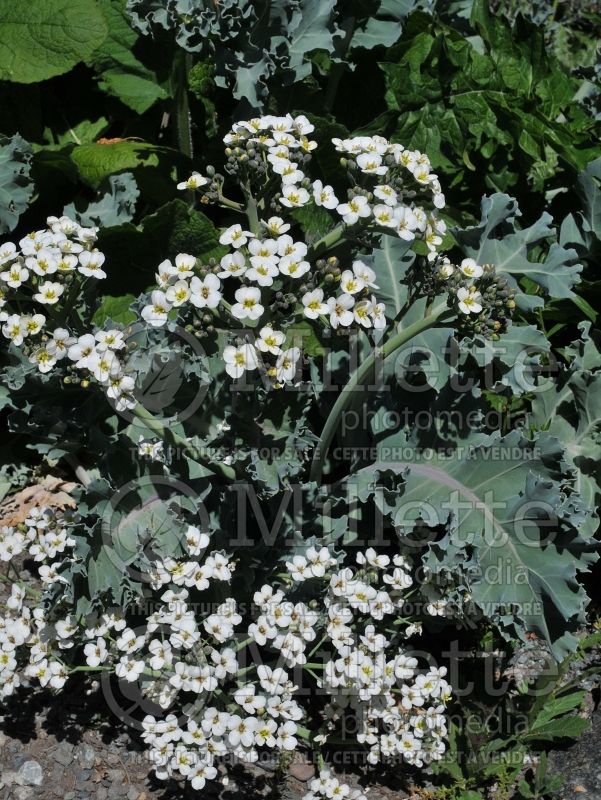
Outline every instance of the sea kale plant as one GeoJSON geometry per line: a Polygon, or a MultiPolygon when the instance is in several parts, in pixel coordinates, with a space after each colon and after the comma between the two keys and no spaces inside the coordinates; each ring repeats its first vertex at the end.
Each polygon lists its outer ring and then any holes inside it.
{"type": "MultiPolygon", "coordinates": [[[[101,288],[113,268],[99,247],[104,231],[62,215],[47,218],[47,227],[1,247],[2,333],[10,361],[2,373],[2,396],[12,430],[27,436],[35,452],[73,472],[79,485],[73,514],[35,508],[25,521],[0,532],[0,556],[16,578],[0,624],[0,688],[6,699],[24,680],[61,690],[75,672],[99,676],[111,709],[139,730],[158,778],[180,777],[200,791],[208,780],[222,780],[234,761],[253,762],[275,755],[283,763],[310,747],[322,766],[337,749],[359,748],[368,763],[397,762],[423,767],[442,759],[447,745],[447,708],[452,699],[443,642],[459,630],[479,629],[517,640],[534,635],[546,640],[557,660],[572,649],[587,599],[576,577],[594,561],[594,433],[598,353],[588,330],[555,364],[547,339],[530,320],[551,297],[569,298],[580,277],[576,251],[555,241],[549,218],[507,234],[506,225],[520,214],[514,201],[500,193],[484,200],[481,224],[453,233],[457,258],[446,256],[445,196],[427,155],[377,135],[319,138],[309,118],[287,114],[237,122],[226,135],[224,163],[205,167],[177,185],[194,212],[225,221],[206,247],[154,263],[155,284],[131,303],[127,323],[111,319],[101,288]],[[499,421],[490,397],[535,397],[534,412],[516,424],[499,421]],[[39,597],[17,579],[22,558],[34,559],[43,585],[39,597]],[[578,444],[567,447],[561,441],[569,424],[578,444]],[[530,260],[533,245],[543,240],[538,260],[530,260]]],[[[358,796],[324,767],[311,786],[310,798],[358,796]]]]}

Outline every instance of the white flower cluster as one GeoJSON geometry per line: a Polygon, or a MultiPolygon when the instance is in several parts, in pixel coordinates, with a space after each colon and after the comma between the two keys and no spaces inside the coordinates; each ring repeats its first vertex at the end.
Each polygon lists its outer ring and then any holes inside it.
{"type": "MultiPolygon", "coordinates": [[[[13,583],[6,605],[7,613],[0,617],[0,698],[10,696],[21,683],[19,672],[18,650],[25,645],[29,648],[29,661],[24,670],[25,676],[39,680],[41,685],[58,689],[63,686],[69,675],[60,657],[53,656],[53,641],[59,649],[66,646],[63,637],[69,625],[64,621],[51,625],[47,622],[42,604],[31,609],[26,603],[26,590],[19,584],[13,583]]],[[[45,587],[62,581],[58,572],[64,563],[71,558],[70,550],[76,545],[69,533],[69,523],[63,515],[45,507],[31,509],[23,525],[0,528],[0,561],[10,563],[15,558],[25,553],[37,562],[41,581],[45,587]]]]}
{"type": "Polygon", "coordinates": [[[69,528],[62,516],[57,514],[50,508],[43,507],[31,509],[23,524],[16,527],[12,526],[6,526],[0,529],[0,561],[9,562],[15,557],[25,553],[29,554],[35,561],[40,563],[40,577],[45,584],[51,582],[57,568],[61,566],[61,562],[56,560],[58,554],[64,554],[67,548],[71,548],[76,544],[69,534],[69,528]]]}
{"type": "MultiPolygon", "coordinates": [[[[355,568],[346,567],[325,547],[310,547],[290,559],[280,580],[285,588],[266,584],[254,593],[249,615],[219,588],[220,601],[204,603],[200,612],[197,597],[213,597],[215,585],[230,583],[235,565],[230,555],[211,548],[211,536],[190,524],[184,534],[185,557],[154,559],[149,568],[137,563],[131,567],[146,571],[148,585],[160,599],[138,627],[131,627],[121,610],[109,607],[85,617],[76,614],[60,570],[73,557],[67,551],[74,543],[61,519],[46,509],[33,510],[21,529],[4,529],[0,536],[2,560],[9,560],[26,550],[38,561],[46,592],[54,598],[45,612],[44,596],[31,608],[25,603],[26,590],[14,584],[5,616],[0,618],[0,695],[11,695],[23,676],[59,690],[73,669],[85,662],[85,669],[114,673],[119,680],[138,685],[143,693],[166,712],[164,718],[145,717],[144,737],[159,778],[185,778],[195,790],[217,777],[222,762],[232,758],[254,763],[266,752],[284,753],[298,748],[300,737],[326,742],[344,715],[354,714],[358,722],[358,741],[368,746],[370,762],[399,757],[418,766],[441,757],[446,733],[444,707],[450,696],[444,668],[422,669],[402,644],[417,628],[399,615],[404,599],[412,586],[411,565],[399,554],[390,557],[370,548],[357,554],[355,568]],[[328,700],[311,732],[299,724],[316,709],[301,705],[302,696],[287,667],[327,693],[328,700]],[[386,636],[392,616],[396,632],[386,636]],[[250,644],[264,655],[247,652],[250,644]]],[[[311,791],[323,796],[340,796],[335,777],[330,776],[311,791]]]]}
{"type": "MultiPolygon", "coordinates": [[[[484,271],[482,266],[478,265],[476,261],[472,258],[464,258],[458,266],[452,265],[448,258],[443,258],[439,270],[439,274],[443,279],[447,280],[457,273],[470,282],[476,280],[482,276],[484,271]]],[[[482,311],[483,305],[483,299],[481,294],[472,282],[470,285],[461,287],[457,289],[456,296],[459,310],[464,314],[478,314],[482,311]]]]}
{"type": "MultiPolygon", "coordinates": [[[[47,229],[32,232],[19,241],[18,246],[9,241],[0,247],[0,317],[2,335],[19,347],[28,337],[38,337],[44,328],[46,317],[33,309],[31,314],[9,313],[5,307],[11,298],[11,288],[19,297],[19,306],[28,294],[33,302],[42,306],[53,306],[59,303],[66,289],[82,284],[75,277],[102,279],[106,277],[103,267],[105,256],[94,247],[97,236],[97,229],[83,227],[66,216],[47,218],[47,229]]],[[[52,335],[47,345],[33,350],[31,361],[39,365],[41,371],[49,371],[64,354],[63,340],[67,333],[59,327],[52,335]]],[[[73,298],[67,298],[67,303],[73,302],[73,298]]]]}
{"type": "Polygon", "coordinates": [[[371,178],[377,181],[376,185],[368,184],[346,203],[336,207],[347,225],[356,224],[360,219],[372,217],[376,225],[393,232],[406,241],[411,241],[421,234],[429,249],[431,258],[436,258],[447,225],[433,213],[428,213],[424,208],[413,201],[417,188],[429,191],[435,210],[444,208],[445,200],[437,175],[431,172],[430,159],[423,153],[406,149],[400,144],[390,142],[383,137],[375,135],[332,140],[336,149],[354,161],[357,169],[363,178],[371,178]],[[372,194],[366,194],[368,187],[372,194]]]}
{"type": "MultiPolygon", "coordinates": [[[[317,268],[315,250],[289,233],[295,220],[277,216],[259,218],[251,231],[237,223],[225,229],[218,240],[231,250],[221,258],[218,268],[195,275],[194,259],[185,253],[159,266],[156,289],[141,314],[150,326],[164,326],[171,311],[188,304],[217,314],[225,309],[232,320],[263,324],[258,339],[224,349],[223,355],[227,372],[234,378],[261,367],[264,360],[274,356],[276,363],[266,363],[266,373],[281,385],[294,379],[300,354],[298,348],[286,346],[286,329],[298,316],[320,321],[334,329],[353,326],[381,329],[386,325],[385,306],[372,291],[378,289],[375,272],[358,258],[328,282],[317,268]],[[273,294],[290,292],[295,301],[285,315],[274,316],[273,294]],[[228,280],[234,278],[240,283],[232,291],[234,303],[225,302],[228,280]],[[309,289],[299,292],[297,287],[309,283],[309,289]]],[[[332,231],[337,235],[354,226],[377,233],[396,235],[410,242],[420,235],[434,258],[446,228],[435,212],[445,204],[437,177],[431,173],[428,158],[417,151],[409,151],[378,136],[333,141],[337,149],[356,163],[356,177],[346,202],[340,202],[333,188],[319,179],[311,182],[302,168],[318,144],[307,137],[315,129],[305,116],[284,117],[267,116],[237,123],[225,137],[226,154],[249,151],[254,158],[239,159],[248,201],[257,212],[268,207],[268,196],[257,198],[263,191],[251,164],[271,174],[266,184],[279,183],[270,203],[281,213],[311,204],[332,212],[332,231]],[[428,212],[413,200],[421,190],[428,190],[433,211],[428,212]]],[[[180,189],[199,188],[212,200],[213,183],[195,172],[188,181],[177,184],[180,189]]],[[[226,201],[219,188],[217,202],[226,201]]]]}
{"type": "Polygon", "coordinates": [[[357,789],[351,789],[349,785],[338,780],[330,770],[325,768],[320,770],[318,777],[312,780],[309,785],[310,791],[303,796],[302,800],[367,800],[367,796],[357,789]]]}
{"type": "Polygon", "coordinates": [[[334,569],[336,563],[326,548],[309,548],[305,556],[296,556],[286,564],[294,581],[301,582],[315,578],[329,581],[324,603],[327,616],[326,635],[334,650],[331,659],[325,664],[321,684],[333,698],[325,711],[329,729],[333,731],[343,715],[352,712],[358,723],[358,741],[369,746],[368,760],[375,764],[381,760],[401,757],[418,766],[441,758],[445,750],[446,722],[443,707],[450,697],[450,687],[444,679],[446,668],[432,669],[418,675],[418,662],[376,628],[387,617],[400,615],[407,590],[413,585],[409,564],[403,556],[378,554],[374,547],[358,553],[356,559],[359,569],[355,571],[349,567],[334,569]]]}

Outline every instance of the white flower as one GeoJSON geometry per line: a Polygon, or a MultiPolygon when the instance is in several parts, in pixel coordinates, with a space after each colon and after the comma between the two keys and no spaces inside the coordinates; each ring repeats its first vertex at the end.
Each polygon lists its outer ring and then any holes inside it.
{"type": "Polygon", "coordinates": [[[0,266],[11,260],[17,257],[17,249],[15,244],[11,242],[6,242],[0,246],[0,266]]]}
{"type": "Polygon", "coordinates": [[[195,306],[199,308],[207,308],[212,309],[217,307],[222,297],[220,280],[215,274],[208,274],[203,280],[196,276],[192,278],[190,285],[190,302],[195,306]]]}
{"type": "Polygon", "coordinates": [[[170,285],[165,292],[166,300],[174,307],[179,307],[186,303],[190,297],[191,293],[188,283],[184,280],[179,280],[174,284],[170,285]]]}
{"type": "Polygon", "coordinates": [[[220,244],[231,245],[235,248],[241,247],[247,244],[248,240],[254,236],[251,232],[243,230],[241,224],[234,224],[225,230],[221,235],[219,239],[220,244]]]}
{"type": "Polygon", "coordinates": [[[344,293],[337,297],[328,299],[328,304],[330,316],[330,323],[333,328],[338,328],[340,325],[345,327],[351,325],[354,319],[354,315],[352,310],[354,306],[354,298],[348,294],[344,293]]]}
{"type": "Polygon", "coordinates": [[[356,161],[358,166],[363,173],[375,175],[385,175],[388,171],[388,167],[382,164],[382,156],[376,152],[370,152],[368,153],[362,153],[357,156],[356,161]]]}
{"type": "Polygon", "coordinates": [[[372,304],[370,300],[364,299],[356,304],[353,310],[355,321],[359,324],[366,328],[371,328],[373,324],[373,317],[372,304]]]}
{"type": "Polygon", "coordinates": [[[117,677],[129,682],[136,682],[143,671],[145,667],[144,661],[135,659],[128,656],[123,656],[117,664],[115,668],[115,673],[117,677]]]}
{"type": "Polygon", "coordinates": [[[111,329],[106,331],[99,331],[94,335],[97,343],[96,348],[97,352],[103,352],[107,350],[120,350],[126,347],[123,332],[116,329],[111,329]]]}
{"type": "Polygon", "coordinates": [[[255,370],[258,366],[256,351],[253,345],[249,344],[245,344],[238,347],[230,346],[226,346],[223,353],[223,357],[226,371],[232,378],[236,379],[242,376],[246,370],[255,370]]]}
{"type": "Polygon", "coordinates": [[[283,189],[282,195],[280,199],[280,203],[285,206],[291,208],[302,207],[310,200],[310,196],[307,190],[301,187],[294,185],[286,185],[283,189]]]}
{"type": "Polygon", "coordinates": [[[394,217],[394,212],[391,206],[384,204],[378,204],[373,207],[372,212],[375,221],[380,225],[384,227],[396,227],[397,222],[394,217]]]}
{"type": "Polygon", "coordinates": [[[399,237],[407,241],[412,241],[415,237],[414,231],[418,228],[418,223],[414,213],[409,207],[404,206],[400,206],[395,209],[394,215],[396,224],[396,230],[399,237]]]}
{"type": "Polygon", "coordinates": [[[26,266],[36,274],[40,276],[44,276],[48,274],[52,274],[57,271],[58,259],[57,255],[49,249],[42,249],[37,253],[35,257],[31,256],[25,259],[26,266]]]}
{"type": "Polygon", "coordinates": [[[67,354],[70,360],[74,361],[77,368],[87,368],[91,356],[95,353],[96,341],[94,336],[90,334],[84,334],[78,338],[77,342],[69,347],[67,354]]]}
{"type": "Polygon", "coordinates": [[[473,258],[467,258],[462,260],[461,264],[459,266],[460,271],[467,277],[472,278],[478,278],[482,276],[483,272],[483,268],[477,264],[473,258]]]}
{"type": "Polygon", "coordinates": [[[276,237],[281,235],[290,230],[290,224],[284,222],[284,221],[281,217],[273,216],[266,221],[262,223],[266,228],[269,235],[276,237]]]}
{"type": "Polygon", "coordinates": [[[293,278],[300,278],[309,271],[310,267],[309,261],[301,260],[296,256],[291,255],[286,255],[281,258],[279,262],[279,271],[283,274],[293,278]]]}
{"type": "Polygon", "coordinates": [[[241,287],[235,293],[236,302],[232,307],[231,314],[238,319],[247,319],[256,320],[263,314],[264,308],[261,304],[261,294],[259,289],[255,287],[241,287]]]}
{"type": "Polygon", "coordinates": [[[351,295],[360,292],[365,287],[365,283],[361,277],[358,277],[355,271],[346,270],[342,272],[340,280],[340,286],[343,292],[351,295]]]}
{"type": "Polygon", "coordinates": [[[71,336],[67,330],[63,328],[56,328],[52,334],[52,338],[46,343],[46,350],[58,359],[62,359],[66,356],[71,345],[72,345],[76,342],[75,338],[71,336]]]}
{"type": "Polygon", "coordinates": [[[52,305],[57,303],[64,291],[64,286],[55,282],[47,281],[38,286],[38,292],[33,295],[33,299],[42,304],[52,305]]]}
{"type": "Polygon", "coordinates": [[[105,640],[103,638],[99,637],[96,641],[87,643],[84,648],[84,653],[87,665],[91,667],[99,667],[106,659],[108,654],[105,640]]]}
{"type": "Polygon", "coordinates": [[[45,348],[39,348],[34,351],[29,358],[30,363],[37,364],[38,368],[41,373],[47,373],[55,366],[57,359],[55,355],[51,353],[45,348]]]}
{"type": "Polygon", "coordinates": [[[281,352],[277,359],[276,366],[276,374],[278,381],[285,382],[293,380],[297,372],[296,365],[301,356],[301,352],[299,348],[293,347],[281,352]]]}
{"type": "Polygon", "coordinates": [[[217,775],[217,771],[216,767],[201,762],[193,767],[188,774],[187,778],[190,782],[193,789],[197,791],[203,789],[207,780],[211,780],[215,779],[217,775]]]}
{"type": "Polygon", "coordinates": [[[304,307],[304,315],[310,319],[316,319],[321,315],[328,313],[329,307],[324,301],[324,292],[320,287],[304,294],[301,300],[304,307]]]}
{"type": "Polygon", "coordinates": [[[358,222],[359,218],[364,218],[369,216],[371,211],[370,207],[366,198],[360,195],[358,195],[350,200],[348,203],[338,205],[336,209],[338,213],[342,216],[343,221],[348,225],[352,225],[358,222]]]}
{"type": "Polygon", "coordinates": [[[151,294],[151,304],[144,307],[141,313],[143,319],[152,327],[159,327],[165,324],[167,320],[169,311],[171,306],[164,292],[160,290],[154,290],[151,294]]]}
{"type": "Polygon", "coordinates": [[[458,305],[460,311],[465,314],[473,313],[477,314],[482,311],[482,303],[481,305],[482,296],[479,292],[474,290],[472,291],[462,287],[458,289],[457,293],[458,305]]]}
{"type": "Polygon", "coordinates": [[[297,748],[297,740],[294,735],[297,731],[297,727],[295,723],[291,721],[287,721],[279,726],[277,733],[276,745],[279,749],[291,751],[297,748]]]}
{"type": "Polygon", "coordinates": [[[193,172],[189,178],[185,181],[181,182],[177,184],[177,190],[194,190],[200,187],[205,185],[209,182],[207,178],[201,175],[197,172],[193,172]]]}
{"type": "Polygon", "coordinates": [[[279,159],[279,158],[272,162],[273,171],[281,176],[283,186],[291,185],[295,185],[304,178],[304,173],[298,169],[297,165],[287,159],[279,159]]]}
{"type": "Polygon", "coordinates": [[[387,205],[393,206],[396,204],[397,196],[397,192],[390,186],[386,184],[381,184],[374,187],[373,193],[375,197],[383,201],[387,205]]]}
{"type": "Polygon", "coordinates": [[[279,355],[281,352],[281,346],[285,340],[285,334],[270,327],[268,326],[262,328],[259,334],[259,338],[256,342],[256,347],[263,352],[268,352],[274,355],[279,355]]]}
{"type": "Polygon", "coordinates": [[[79,255],[79,264],[78,271],[83,275],[99,279],[106,278],[106,273],[101,268],[105,260],[105,255],[98,251],[82,251],[79,255]]]}
{"type": "Polygon", "coordinates": [[[7,271],[0,273],[0,278],[4,281],[12,288],[18,288],[25,281],[26,281],[29,275],[29,270],[23,267],[19,263],[15,263],[7,271]]]}
{"type": "Polygon", "coordinates": [[[180,253],[175,258],[175,266],[171,265],[168,261],[159,266],[159,270],[164,264],[166,270],[169,274],[174,275],[181,279],[190,277],[193,275],[196,262],[196,258],[190,254],[180,253]]]}
{"type": "Polygon", "coordinates": [[[97,381],[101,383],[107,383],[111,377],[118,375],[121,371],[121,365],[115,353],[111,351],[105,351],[103,354],[96,351],[89,356],[87,364],[88,369],[92,372],[97,381]]]}
{"type": "Polygon", "coordinates": [[[332,186],[328,185],[324,186],[321,180],[317,180],[312,183],[313,193],[313,197],[316,205],[325,207],[327,209],[335,209],[339,203],[332,186]]]}
{"type": "Polygon", "coordinates": [[[6,320],[2,328],[2,332],[4,336],[12,341],[17,346],[21,345],[24,340],[24,328],[21,317],[17,314],[11,314],[6,320]]]}
{"type": "Polygon", "coordinates": [[[242,276],[246,270],[246,261],[244,256],[239,250],[233,253],[224,255],[220,262],[221,270],[216,276],[220,278],[225,278],[233,276],[242,276]]]}
{"type": "Polygon", "coordinates": [[[251,259],[252,267],[245,272],[245,276],[248,280],[256,282],[263,287],[272,286],[275,277],[280,273],[277,264],[277,259],[272,256],[265,257],[261,256],[253,256],[251,259]]]}

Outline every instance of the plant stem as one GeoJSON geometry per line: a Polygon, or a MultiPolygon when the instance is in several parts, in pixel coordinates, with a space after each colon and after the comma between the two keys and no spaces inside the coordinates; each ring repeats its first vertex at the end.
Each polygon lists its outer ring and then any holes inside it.
{"type": "Polygon", "coordinates": [[[214,474],[219,475],[229,482],[233,482],[236,477],[235,471],[230,467],[224,464],[217,462],[211,462],[205,457],[200,457],[194,446],[189,443],[187,439],[172,431],[167,429],[160,420],[156,419],[149,411],[138,404],[133,410],[134,414],[144,426],[163,440],[170,439],[184,452],[188,454],[214,474]]]}
{"type": "Polygon", "coordinates": [[[307,258],[316,258],[323,252],[328,250],[336,245],[342,240],[345,229],[345,225],[341,223],[312,244],[308,250],[307,258]]]}
{"type": "Polygon", "coordinates": [[[374,369],[377,359],[383,361],[407,342],[425,330],[434,326],[447,307],[446,301],[433,308],[428,316],[400,331],[386,341],[383,346],[374,348],[371,354],[358,368],[351,376],[339,395],[327,419],[318,443],[314,451],[310,472],[310,480],[320,483],[325,459],[331,443],[338,428],[342,416],[348,407],[353,397],[353,392],[363,385],[374,369]]]}
{"type": "Polygon", "coordinates": [[[255,200],[250,193],[250,188],[247,195],[246,213],[248,218],[250,230],[253,234],[258,235],[260,231],[260,227],[257,204],[255,200]]]}
{"type": "Polygon", "coordinates": [[[174,91],[176,132],[178,145],[182,153],[192,159],[193,151],[188,94],[188,74],[192,65],[192,55],[182,51],[176,55],[177,60],[174,72],[174,80],[175,84],[174,91]]]}

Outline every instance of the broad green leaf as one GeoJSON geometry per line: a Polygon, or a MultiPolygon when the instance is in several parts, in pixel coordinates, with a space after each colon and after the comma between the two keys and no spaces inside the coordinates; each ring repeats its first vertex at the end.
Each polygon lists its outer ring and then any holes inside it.
{"type": "Polygon", "coordinates": [[[74,147],[71,153],[71,158],[77,167],[81,180],[93,188],[98,188],[102,180],[113,174],[127,170],[133,170],[139,167],[157,167],[163,157],[173,162],[173,153],[169,149],[142,142],[124,141],[120,141],[113,143],[101,144],[95,143],[74,147]]]}
{"type": "Polygon", "coordinates": [[[32,146],[17,133],[10,138],[0,136],[0,234],[8,233],[16,227],[20,216],[28,206],[34,191],[33,181],[30,175],[31,170],[32,146]]]}
{"type": "Polygon", "coordinates": [[[108,191],[98,200],[88,204],[85,209],[78,211],[72,203],[64,209],[63,213],[76,220],[81,224],[87,226],[110,227],[130,221],[134,215],[136,202],[140,194],[134,177],[132,173],[123,173],[108,177],[108,191]]]}
{"type": "Polygon", "coordinates": [[[364,259],[375,272],[378,289],[374,291],[379,301],[384,302],[386,306],[386,314],[391,318],[395,318],[407,303],[408,292],[405,282],[407,272],[415,258],[415,254],[411,249],[411,243],[394,236],[384,235],[381,241],[381,247],[373,252],[373,255],[368,258],[364,259]]]}
{"type": "Polygon", "coordinates": [[[95,325],[102,327],[107,319],[108,320],[125,325],[136,320],[138,316],[129,308],[136,298],[131,294],[118,297],[113,297],[109,295],[103,295],[101,302],[92,320],[95,325]]]}
{"type": "Polygon", "coordinates": [[[138,113],[143,113],[157,101],[168,96],[166,90],[161,86],[155,73],[146,67],[134,54],[134,48],[139,36],[132,27],[123,0],[99,0],[102,11],[108,24],[108,35],[102,44],[92,55],[88,62],[98,71],[100,85],[103,90],[116,97],[129,107],[138,113]]]}
{"type": "Polygon", "coordinates": [[[78,63],[88,58],[104,41],[108,32],[108,27],[99,5],[95,0],[36,0],[25,5],[11,0],[0,0],[0,79],[23,83],[32,83],[44,80],[67,72],[78,63]]]}
{"type": "MultiPolygon", "coordinates": [[[[569,298],[573,296],[572,287],[579,282],[582,265],[576,263],[578,256],[574,249],[566,249],[555,241],[551,242],[544,261],[530,260],[531,251],[537,245],[544,244],[557,236],[557,231],[549,226],[553,218],[545,212],[532,226],[521,229],[516,226],[516,220],[521,214],[515,200],[504,193],[482,198],[482,218],[480,224],[463,230],[454,229],[453,234],[466,255],[473,257],[479,264],[490,263],[495,265],[497,272],[509,275],[512,283],[517,287],[519,278],[526,278],[539,285],[546,294],[553,298],[569,298]]],[[[542,305],[543,299],[518,293],[516,301],[527,307],[542,305]]]]}
{"type": "Polygon", "coordinates": [[[588,540],[580,537],[579,529],[591,513],[574,495],[568,497],[554,478],[562,464],[562,449],[556,439],[542,435],[532,444],[515,431],[503,438],[498,435],[473,437],[474,446],[467,442],[452,453],[432,451],[422,457],[421,448],[402,448],[413,457],[408,461],[399,461],[393,455],[406,440],[396,433],[383,439],[377,444],[383,459],[366,469],[373,478],[373,471],[392,470],[404,478],[398,495],[387,499],[381,511],[390,514],[396,529],[407,530],[420,519],[430,527],[449,526],[447,546],[467,548],[473,553],[474,579],[471,588],[473,600],[488,618],[496,618],[523,636],[526,631],[534,631],[547,638],[557,659],[562,658],[574,643],[565,630],[579,624],[587,598],[577,580],[578,569],[585,570],[597,558],[588,540]],[[485,577],[501,563],[508,570],[494,580],[485,577]]]}

